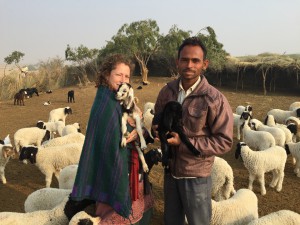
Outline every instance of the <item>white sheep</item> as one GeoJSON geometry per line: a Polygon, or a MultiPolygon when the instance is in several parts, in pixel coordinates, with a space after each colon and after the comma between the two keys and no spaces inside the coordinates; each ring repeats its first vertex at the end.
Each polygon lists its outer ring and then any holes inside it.
{"type": "Polygon", "coordinates": [[[237,134],[237,139],[240,140],[241,130],[241,125],[247,120],[249,119],[247,118],[252,118],[251,114],[248,112],[242,112],[241,115],[233,113],[234,123],[235,128],[236,126],[237,134]]]}
{"type": "Polygon", "coordinates": [[[58,180],[60,171],[60,170],[69,165],[78,164],[82,150],[83,144],[73,143],[71,144],[67,144],[62,146],[50,147],[45,148],[41,147],[38,148],[33,146],[23,147],[21,151],[19,159],[21,160],[28,159],[31,163],[36,165],[45,176],[46,187],[50,187],[52,179],[53,172],[58,180]]]}
{"type": "Polygon", "coordinates": [[[212,216],[210,225],[244,225],[248,223],[253,220],[258,218],[258,201],[256,196],[251,190],[245,189],[239,189],[231,198],[218,202],[212,200],[212,216]]]}
{"type": "Polygon", "coordinates": [[[13,148],[10,140],[9,135],[7,135],[5,139],[0,143],[4,143],[2,144],[0,144],[0,179],[1,179],[3,184],[6,184],[7,182],[5,175],[5,169],[6,165],[8,162],[10,158],[14,158],[16,154],[14,153],[16,153],[13,148]]]}
{"type": "Polygon", "coordinates": [[[244,106],[240,105],[236,107],[236,114],[241,115],[244,111],[245,113],[245,111],[250,113],[251,116],[252,114],[253,109],[251,105],[244,106]]]}
{"type": "Polygon", "coordinates": [[[47,121],[51,122],[55,122],[60,120],[64,122],[65,124],[66,117],[70,114],[72,114],[72,110],[68,105],[68,107],[53,109],[54,110],[50,111],[49,116],[49,120],[47,121]]]}
{"type": "Polygon", "coordinates": [[[276,127],[280,129],[285,133],[286,139],[286,143],[292,142],[293,140],[293,135],[290,130],[289,130],[285,124],[281,124],[277,123],[276,122],[273,115],[268,115],[265,119],[264,124],[269,126],[272,127],[276,127]]]}
{"type": "Polygon", "coordinates": [[[48,130],[41,129],[37,127],[31,127],[27,128],[22,128],[16,131],[14,135],[14,141],[15,147],[17,152],[19,152],[21,147],[29,145],[35,145],[38,147],[40,147],[43,142],[49,140],[50,138],[50,131],[48,130]]]}
{"type": "Polygon", "coordinates": [[[71,189],[67,189],[49,188],[43,188],[33,192],[29,195],[27,197],[24,204],[24,211],[27,212],[32,212],[42,210],[50,210],[54,208],[62,202],[64,198],[68,196],[71,192],[71,189]]]}
{"type": "Polygon", "coordinates": [[[85,135],[81,134],[83,133],[73,133],[60,137],[55,138],[43,143],[42,146],[45,147],[50,147],[59,146],[72,143],[78,143],[83,144],[85,139],[85,135]]]}
{"type": "Polygon", "coordinates": [[[282,190],[282,185],[284,177],[284,171],[287,155],[285,149],[279,146],[274,146],[263,151],[254,151],[248,147],[245,143],[241,142],[237,144],[237,148],[235,154],[235,158],[238,159],[240,155],[243,161],[243,162],[249,173],[249,182],[248,189],[253,190],[253,181],[257,178],[260,184],[261,195],[265,195],[266,193],[264,174],[267,172],[272,172],[273,178],[269,186],[273,188],[276,187],[276,191],[279,192],[282,190]]]}
{"type": "Polygon", "coordinates": [[[300,177],[300,142],[295,143],[291,142],[292,143],[287,143],[285,146],[285,147],[287,154],[289,154],[291,153],[293,157],[294,160],[295,158],[295,166],[294,173],[298,176],[296,177],[300,177]]]}
{"type": "Polygon", "coordinates": [[[74,184],[75,178],[77,173],[78,165],[71,165],[67,166],[61,170],[60,175],[58,181],[60,190],[61,189],[72,189],[74,184]]]}
{"type": "Polygon", "coordinates": [[[280,210],[275,212],[274,212],[259,218],[259,219],[254,220],[247,224],[250,225],[299,225],[300,223],[300,214],[297,213],[289,210],[280,210]]]}
{"type": "Polygon", "coordinates": [[[28,213],[6,212],[2,212],[0,213],[0,217],[1,225],[37,225],[37,224],[42,225],[57,225],[68,224],[69,221],[67,217],[64,212],[64,210],[67,200],[68,202],[68,197],[66,197],[61,203],[54,208],[50,210],[42,210],[28,213]]]}
{"type": "Polygon", "coordinates": [[[68,134],[81,132],[80,125],[79,123],[74,123],[72,124],[66,125],[62,130],[62,136],[68,135],[68,134]]]}
{"type": "Polygon", "coordinates": [[[243,137],[243,141],[252,148],[258,150],[263,150],[273,146],[275,146],[275,140],[273,136],[269,133],[265,131],[255,131],[250,128],[248,124],[248,120],[247,120],[243,123],[242,127],[243,137]]]}
{"type": "Polygon", "coordinates": [[[293,141],[296,142],[300,140],[300,119],[296,117],[292,116],[291,116],[287,118],[286,119],[285,124],[286,124],[288,129],[293,133],[293,141]]]}
{"type": "Polygon", "coordinates": [[[284,124],[287,118],[291,116],[298,117],[300,117],[300,108],[298,109],[296,109],[292,111],[288,111],[280,109],[273,109],[267,112],[267,115],[273,115],[275,120],[279,123],[284,124]]]}
{"type": "Polygon", "coordinates": [[[65,126],[65,123],[63,121],[49,122],[45,122],[41,120],[39,120],[36,125],[38,128],[43,129],[49,130],[51,133],[51,139],[54,138],[54,134],[57,133],[61,136],[62,136],[62,131],[65,126]]]}
{"type": "Polygon", "coordinates": [[[212,169],[211,175],[212,183],[212,197],[217,201],[227,199],[233,194],[236,192],[234,188],[234,180],[233,171],[231,167],[227,162],[227,161],[221,158],[217,157],[215,157],[214,162],[212,169]]]}
{"type": "Polygon", "coordinates": [[[293,102],[291,105],[290,103],[289,110],[292,111],[296,109],[300,108],[300,102],[293,102]]]}
{"type": "Polygon", "coordinates": [[[266,131],[270,133],[274,138],[275,140],[275,144],[279,146],[284,147],[284,145],[286,142],[286,136],[284,132],[284,131],[279,128],[275,127],[271,127],[263,124],[262,122],[257,119],[251,119],[250,122],[251,126],[254,127],[255,130],[260,131],[266,131]]]}

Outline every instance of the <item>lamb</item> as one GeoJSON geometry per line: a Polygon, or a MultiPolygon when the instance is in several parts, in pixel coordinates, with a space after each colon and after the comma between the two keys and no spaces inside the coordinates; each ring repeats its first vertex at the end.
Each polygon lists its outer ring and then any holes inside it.
{"type": "Polygon", "coordinates": [[[6,212],[2,212],[0,213],[0,217],[1,225],[25,225],[23,224],[30,225],[37,225],[35,224],[44,225],[57,225],[68,224],[69,221],[66,215],[65,216],[64,208],[68,199],[68,197],[66,197],[61,203],[54,208],[50,210],[44,210],[27,213],[6,212]]]}
{"type": "Polygon", "coordinates": [[[287,118],[291,116],[300,117],[300,108],[296,109],[292,111],[287,111],[279,109],[273,109],[267,112],[267,115],[273,115],[275,120],[279,123],[284,124],[287,118]]]}
{"type": "Polygon", "coordinates": [[[291,153],[295,161],[295,166],[294,173],[298,176],[296,177],[300,177],[300,142],[295,143],[291,142],[292,143],[287,143],[285,146],[285,147],[287,154],[289,154],[291,153]]]}
{"type": "Polygon", "coordinates": [[[48,141],[42,144],[42,146],[46,148],[49,147],[61,146],[66,144],[77,143],[83,144],[85,139],[85,136],[81,133],[76,132],[78,133],[73,133],[60,137],[55,138],[48,141]]]}
{"type": "Polygon", "coordinates": [[[29,145],[35,145],[38,147],[40,147],[42,143],[50,139],[50,131],[48,130],[41,129],[37,127],[30,127],[28,128],[22,128],[16,131],[14,135],[14,142],[16,150],[18,153],[20,150],[20,148],[29,145]]]}
{"type": "Polygon", "coordinates": [[[231,198],[218,202],[212,200],[212,216],[210,225],[244,225],[248,223],[253,220],[258,218],[258,201],[256,196],[251,190],[245,189],[239,189],[231,198]]]}
{"type": "Polygon", "coordinates": [[[31,163],[36,165],[45,176],[46,187],[50,187],[53,173],[54,173],[57,179],[59,179],[59,174],[61,169],[69,165],[78,164],[80,157],[83,145],[76,143],[72,143],[74,144],[69,144],[61,146],[53,147],[49,147],[45,148],[41,147],[38,148],[33,146],[23,147],[20,154],[19,159],[21,160],[28,159],[31,163]]]}
{"type": "Polygon", "coordinates": [[[300,102],[293,102],[289,107],[289,111],[292,111],[298,108],[300,108],[300,102]]]}
{"type": "Polygon", "coordinates": [[[73,103],[71,102],[75,103],[74,90],[70,90],[70,92],[69,90],[67,94],[68,98],[68,103],[73,103]]]}
{"type": "Polygon", "coordinates": [[[54,208],[62,202],[64,198],[68,196],[71,192],[71,189],[67,189],[49,188],[43,188],[33,192],[29,195],[27,197],[24,204],[24,210],[27,214],[27,212],[32,212],[42,210],[50,210],[54,208]]]}
{"type": "Polygon", "coordinates": [[[59,184],[59,188],[62,189],[72,189],[74,184],[75,178],[77,173],[78,165],[70,165],[68,166],[67,166],[61,170],[60,175],[58,180],[59,184]]]}
{"type": "Polygon", "coordinates": [[[217,157],[215,157],[214,163],[212,169],[211,175],[212,183],[212,196],[216,201],[225,200],[229,198],[231,194],[233,194],[236,192],[234,188],[234,183],[233,185],[234,180],[233,171],[230,165],[224,159],[217,157]]]}
{"type": "Polygon", "coordinates": [[[47,121],[51,122],[55,122],[60,120],[64,122],[65,124],[66,117],[70,114],[72,114],[72,109],[68,106],[69,107],[62,108],[52,109],[54,110],[50,111],[49,116],[49,120],[47,121]]]}
{"type": "Polygon", "coordinates": [[[273,136],[269,133],[265,131],[257,131],[251,130],[251,129],[248,124],[248,120],[247,120],[242,124],[243,138],[244,142],[252,148],[258,150],[263,150],[273,146],[275,146],[275,140],[273,136]]]}
{"type": "Polygon", "coordinates": [[[51,101],[46,101],[48,102],[44,102],[43,105],[46,106],[51,105],[51,101]]]}
{"type": "Polygon", "coordinates": [[[244,111],[245,113],[245,111],[250,113],[250,115],[252,115],[252,111],[253,109],[251,105],[244,106],[240,105],[236,107],[236,114],[241,115],[244,111]]]}
{"type": "Polygon", "coordinates": [[[14,104],[15,106],[17,102],[17,105],[24,105],[22,106],[26,105],[24,103],[25,94],[26,96],[27,92],[23,90],[20,90],[19,92],[14,95],[14,104]]]}
{"type": "Polygon", "coordinates": [[[274,212],[254,220],[247,224],[250,225],[299,225],[300,223],[300,216],[298,213],[288,210],[281,210],[274,212]]]}
{"type": "Polygon", "coordinates": [[[75,133],[79,133],[81,132],[80,125],[79,123],[75,123],[67,125],[62,129],[62,135],[60,136],[65,136],[69,134],[75,133]]]}
{"type": "Polygon", "coordinates": [[[201,151],[197,150],[191,143],[188,138],[185,134],[183,129],[182,118],[182,106],[179,102],[173,101],[169,101],[165,106],[161,115],[161,117],[158,124],[158,132],[161,143],[162,155],[162,164],[166,171],[170,170],[169,169],[169,159],[171,156],[171,152],[168,145],[167,138],[167,133],[174,132],[178,133],[179,136],[181,140],[187,147],[195,156],[201,156],[201,151]]]}
{"type": "Polygon", "coordinates": [[[1,142],[0,147],[0,179],[1,179],[3,184],[6,184],[7,182],[5,175],[5,167],[8,162],[10,158],[14,158],[16,154],[14,153],[16,153],[13,148],[10,141],[9,135],[7,135],[7,137],[1,142]]]}
{"type": "Polygon", "coordinates": [[[62,136],[62,131],[65,126],[65,123],[63,121],[49,122],[45,122],[41,120],[39,120],[36,125],[38,128],[43,129],[49,130],[51,133],[51,139],[54,138],[54,134],[57,133],[61,136],[62,136]]]}
{"type": "Polygon", "coordinates": [[[251,112],[247,112],[245,111],[240,114],[242,115],[240,115],[233,113],[234,121],[234,126],[236,126],[237,132],[237,139],[240,140],[241,126],[242,125],[244,121],[248,120],[249,117],[251,119],[252,117],[250,113],[251,112]]]}
{"type": "Polygon", "coordinates": [[[276,122],[273,115],[268,115],[265,119],[264,124],[269,126],[272,127],[276,127],[280,129],[285,133],[286,141],[285,143],[288,143],[293,141],[293,136],[291,132],[287,127],[285,124],[281,124],[277,123],[276,122]]]}
{"type": "Polygon", "coordinates": [[[275,144],[279,146],[284,147],[284,145],[286,142],[286,137],[284,131],[283,132],[280,128],[274,127],[272,127],[265,125],[260,121],[256,119],[251,119],[250,122],[251,126],[254,127],[255,130],[260,131],[266,131],[270,133],[274,138],[275,140],[275,144]]]}
{"type": "Polygon", "coordinates": [[[237,159],[241,156],[245,167],[246,167],[249,172],[249,184],[248,189],[252,190],[253,186],[253,181],[257,178],[260,183],[261,195],[265,195],[266,193],[264,174],[268,172],[272,171],[273,178],[269,186],[273,188],[276,187],[276,191],[279,192],[282,190],[282,185],[284,177],[284,171],[287,155],[285,149],[279,146],[274,146],[264,150],[265,151],[254,151],[249,148],[245,143],[241,142],[237,144],[237,148],[235,152],[235,158],[237,159]]]}

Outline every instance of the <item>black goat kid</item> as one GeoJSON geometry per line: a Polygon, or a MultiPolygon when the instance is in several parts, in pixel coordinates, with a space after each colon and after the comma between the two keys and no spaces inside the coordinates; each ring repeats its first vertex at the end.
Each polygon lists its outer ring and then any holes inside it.
{"type": "Polygon", "coordinates": [[[159,138],[161,143],[162,155],[162,164],[166,171],[167,173],[169,169],[169,160],[172,156],[171,155],[171,151],[169,150],[169,146],[167,140],[170,136],[169,133],[174,132],[178,133],[179,136],[181,140],[188,148],[193,154],[197,156],[201,155],[201,152],[196,149],[191,143],[188,138],[185,134],[183,129],[182,118],[182,107],[180,103],[175,101],[169,101],[165,106],[160,118],[158,125],[158,130],[159,138]]]}

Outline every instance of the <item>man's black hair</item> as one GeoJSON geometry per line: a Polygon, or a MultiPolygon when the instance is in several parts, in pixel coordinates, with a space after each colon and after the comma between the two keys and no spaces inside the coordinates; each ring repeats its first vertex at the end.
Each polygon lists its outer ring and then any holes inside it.
{"type": "Polygon", "coordinates": [[[203,59],[206,59],[207,51],[207,50],[203,42],[197,37],[190,37],[186,39],[185,39],[180,46],[178,50],[178,59],[180,58],[180,54],[183,48],[188,45],[197,46],[198,46],[202,49],[203,53],[203,59]]]}

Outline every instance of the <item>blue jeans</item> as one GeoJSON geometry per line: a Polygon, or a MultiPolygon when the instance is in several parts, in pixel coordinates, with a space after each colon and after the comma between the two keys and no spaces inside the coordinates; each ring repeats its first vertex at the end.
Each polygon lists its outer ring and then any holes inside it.
{"type": "Polygon", "coordinates": [[[209,225],[212,211],[211,206],[211,177],[187,178],[180,179],[176,179],[170,174],[165,174],[164,179],[164,198],[165,202],[164,213],[164,219],[165,225],[185,225],[185,215],[189,225],[209,225]]]}

